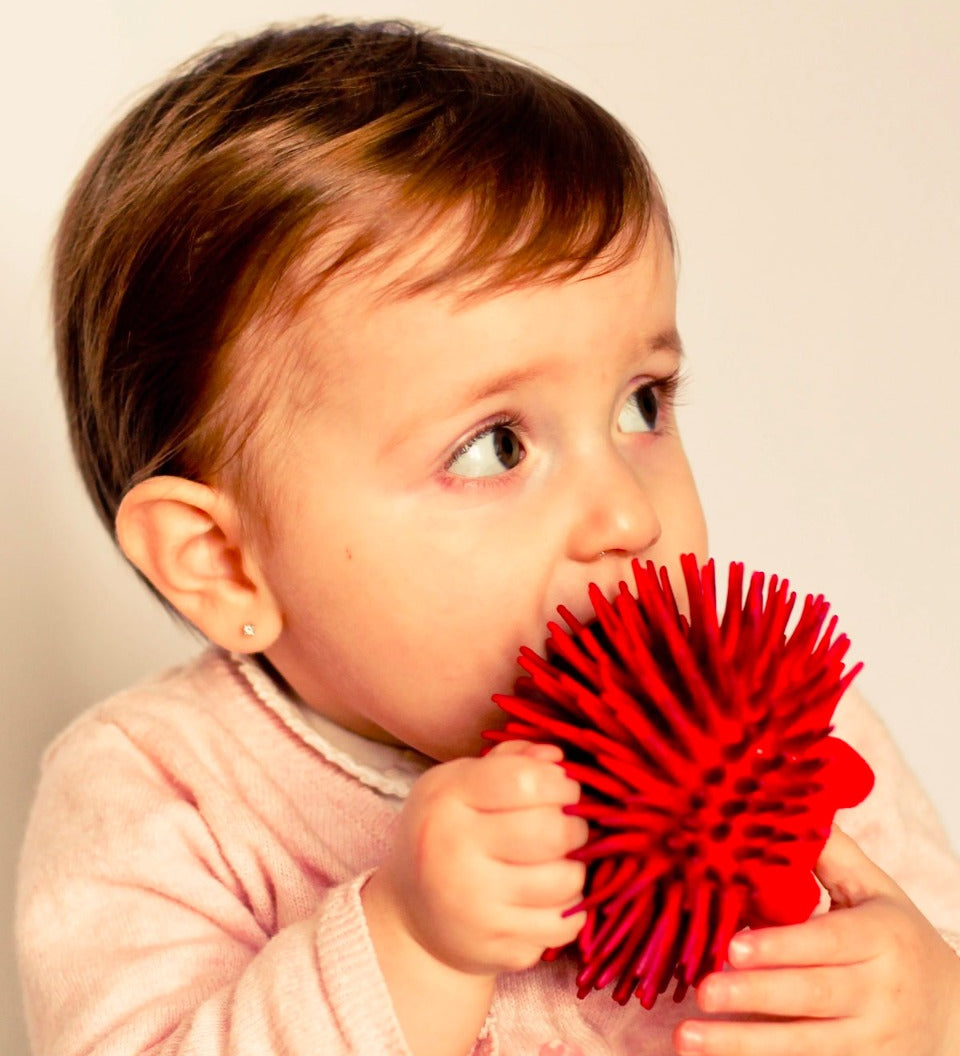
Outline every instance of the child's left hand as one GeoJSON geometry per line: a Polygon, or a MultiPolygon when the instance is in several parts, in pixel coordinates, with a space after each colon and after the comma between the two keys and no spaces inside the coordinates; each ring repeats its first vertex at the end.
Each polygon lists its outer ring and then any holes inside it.
{"type": "Polygon", "coordinates": [[[799,924],[741,933],[731,941],[728,956],[733,969],[708,976],[697,991],[700,1008],[711,1014],[760,1017],[750,1021],[688,1020],[676,1030],[674,1044],[680,1056],[956,1056],[960,1051],[960,959],[891,878],[866,857],[853,840],[835,828],[822,853],[816,872],[832,898],[832,911],[799,924]]]}

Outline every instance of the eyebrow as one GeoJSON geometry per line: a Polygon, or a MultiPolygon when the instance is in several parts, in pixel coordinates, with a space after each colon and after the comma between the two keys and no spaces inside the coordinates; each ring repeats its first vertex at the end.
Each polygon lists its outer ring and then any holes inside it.
{"type": "Polygon", "coordinates": [[[685,354],[681,338],[678,331],[675,327],[661,332],[653,337],[646,347],[650,352],[667,351],[674,353],[679,358],[683,358],[685,354]]]}
{"type": "Polygon", "coordinates": [[[508,391],[536,378],[543,373],[543,367],[536,364],[526,368],[507,371],[491,379],[487,379],[479,386],[469,391],[459,403],[466,405],[476,403],[508,391]]]}
{"type": "MultiPolygon", "coordinates": [[[[469,391],[461,402],[464,406],[502,394],[537,377],[544,371],[542,366],[535,364],[522,369],[510,370],[485,381],[478,387],[469,391]]],[[[684,355],[683,343],[676,327],[660,332],[638,347],[639,354],[650,354],[664,351],[669,352],[682,359],[684,355]]]]}
{"type": "MultiPolygon", "coordinates": [[[[546,368],[542,363],[535,363],[526,367],[507,371],[485,380],[481,384],[465,393],[455,402],[458,408],[467,407],[510,391],[541,376],[546,368]]],[[[678,330],[674,327],[656,334],[636,347],[634,354],[653,354],[659,352],[668,352],[681,359],[685,356],[683,345],[678,330]]],[[[387,451],[400,445],[409,435],[412,430],[412,424],[408,423],[407,427],[401,430],[384,445],[383,450],[387,451]]]]}

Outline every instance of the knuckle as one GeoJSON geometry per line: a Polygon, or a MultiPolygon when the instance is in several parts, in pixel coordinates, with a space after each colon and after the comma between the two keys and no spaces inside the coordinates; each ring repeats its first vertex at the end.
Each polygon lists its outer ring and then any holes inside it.
{"type": "Polygon", "coordinates": [[[420,858],[430,854],[442,860],[458,857],[473,830],[470,826],[464,824],[463,812],[458,803],[450,797],[438,795],[428,800],[422,813],[418,820],[416,844],[420,858]]]}
{"type": "Polygon", "coordinates": [[[808,993],[807,1002],[810,1013],[822,1013],[830,1007],[833,998],[834,988],[830,981],[821,974],[815,974],[808,984],[808,993]]]}
{"type": "Polygon", "coordinates": [[[556,763],[542,759],[521,756],[504,759],[504,780],[508,782],[518,802],[530,805],[541,803],[558,803],[569,798],[568,785],[573,785],[556,763]]]}
{"type": "Polygon", "coordinates": [[[516,759],[512,768],[513,785],[521,801],[531,801],[536,798],[539,784],[537,768],[530,760],[522,759],[516,759]]]}
{"type": "Polygon", "coordinates": [[[518,803],[530,802],[536,800],[538,789],[538,766],[536,761],[522,756],[503,756],[498,760],[499,770],[494,779],[502,792],[511,800],[518,803]]]}

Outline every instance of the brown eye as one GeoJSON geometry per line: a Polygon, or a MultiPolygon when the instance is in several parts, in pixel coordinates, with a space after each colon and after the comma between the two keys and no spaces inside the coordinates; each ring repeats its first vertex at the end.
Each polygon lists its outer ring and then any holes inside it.
{"type": "Polygon", "coordinates": [[[455,475],[470,478],[494,477],[515,468],[523,459],[526,452],[515,430],[508,425],[496,425],[485,430],[464,444],[451,461],[448,468],[455,475]]]}
{"type": "Polygon", "coordinates": [[[523,456],[523,449],[517,436],[512,430],[506,427],[497,427],[492,433],[496,458],[505,469],[512,469],[520,462],[523,456]]]}
{"type": "Polygon", "coordinates": [[[651,432],[656,429],[660,410],[660,394],[655,383],[648,383],[635,390],[628,399],[620,413],[618,420],[618,425],[622,432],[631,433],[651,432]]]}

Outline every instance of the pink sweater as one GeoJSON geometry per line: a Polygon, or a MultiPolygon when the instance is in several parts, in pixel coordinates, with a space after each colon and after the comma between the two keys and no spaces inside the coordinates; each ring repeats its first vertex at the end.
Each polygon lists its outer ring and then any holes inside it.
{"type": "MultiPolygon", "coordinates": [[[[211,651],[192,664],[115,697],[78,718],[49,749],[21,861],[17,932],[28,1025],[36,1056],[302,1056],[407,1053],[366,929],[359,894],[363,881],[385,854],[403,795],[417,772],[409,753],[393,750],[393,758],[358,761],[357,739],[336,746],[250,662],[211,651]]],[[[579,1002],[573,993],[571,965],[561,961],[501,977],[490,1016],[473,1053],[533,1056],[672,1053],[671,1030],[694,1006],[691,998],[679,1006],[663,997],[651,1013],[635,1002],[622,1009],[604,992],[579,1002]]],[[[953,945],[960,950],[960,870],[931,807],[875,716],[850,692],[838,712],[838,731],[865,755],[877,771],[877,788],[865,804],[838,819],[873,858],[894,875],[953,945]]]]}

